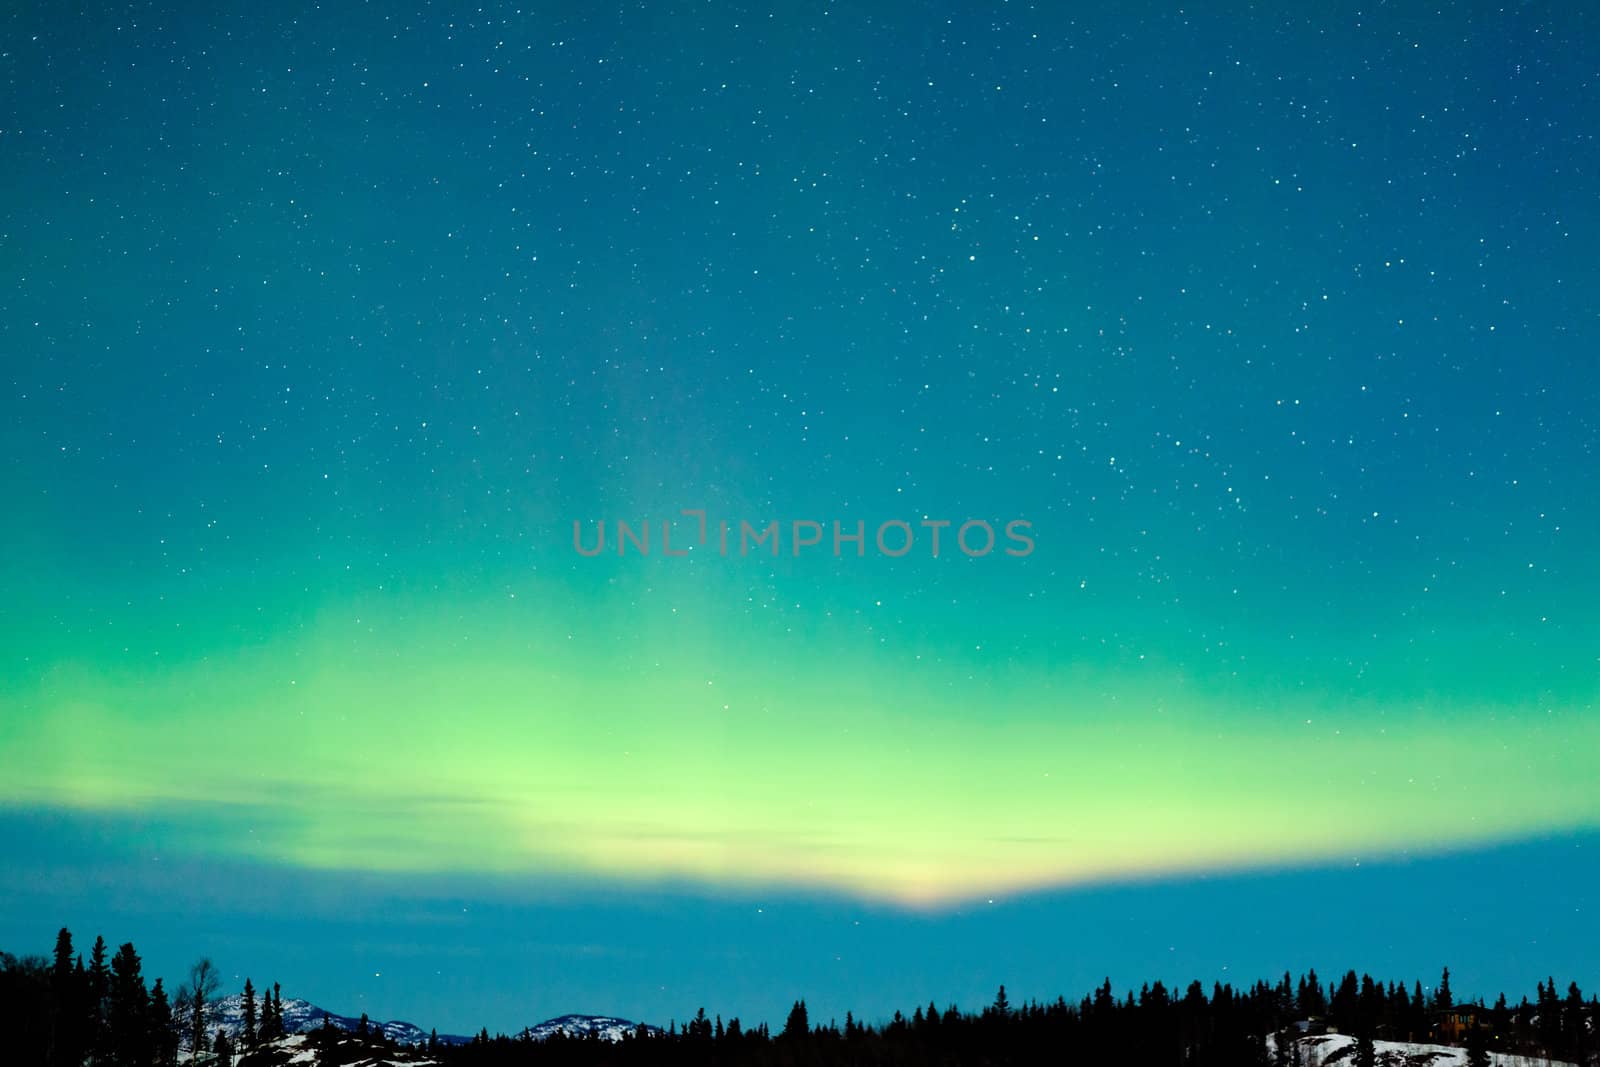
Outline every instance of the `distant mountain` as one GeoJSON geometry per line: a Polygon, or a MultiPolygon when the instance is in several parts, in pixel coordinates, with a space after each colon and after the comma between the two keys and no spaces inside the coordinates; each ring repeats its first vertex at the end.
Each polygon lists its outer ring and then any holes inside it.
{"type": "MultiPolygon", "coordinates": [[[[302,999],[284,998],[283,1003],[284,1030],[289,1034],[306,1033],[321,1026],[325,1017],[337,1028],[354,1033],[360,1020],[330,1012],[302,999]]],[[[208,1022],[208,1032],[213,1035],[218,1028],[227,1032],[230,1038],[235,1038],[243,1031],[243,996],[233,995],[217,1000],[209,1009],[214,1013],[208,1022]]],[[[369,1027],[397,1043],[410,1044],[427,1042],[430,1031],[406,1021],[369,1021],[369,1027]]],[[[469,1042],[469,1036],[439,1034],[441,1043],[458,1044],[469,1042]]],[[[258,997],[257,1016],[259,1021],[261,1009],[258,997]]]]}
{"type": "MultiPolygon", "coordinates": [[[[528,1027],[518,1035],[534,1040],[543,1040],[558,1033],[571,1037],[595,1037],[607,1041],[620,1041],[624,1036],[635,1032],[639,1024],[629,1020],[604,1015],[565,1014],[528,1027]]],[[[285,998],[283,1002],[284,1030],[290,1035],[307,1033],[321,1027],[325,1018],[336,1028],[353,1033],[359,1025],[359,1019],[327,1011],[303,999],[285,998]]],[[[214,1035],[219,1028],[235,1039],[243,1030],[243,996],[231,995],[212,1003],[207,1035],[214,1035]]],[[[405,1021],[369,1021],[369,1028],[400,1044],[419,1044],[428,1041],[430,1030],[405,1021]]],[[[473,1039],[469,1036],[439,1033],[438,1040],[445,1044],[465,1044],[473,1039]]],[[[661,1033],[658,1027],[646,1026],[651,1033],[661,1033]]],[[[261,1008],[258,998],[257,1015],[259,1021],[261,1008]]]]}
{"type": "MultiPolygon", "coordinates": [[[[534,1040],[543,1040],[560,1033],[570,1037],[585,1037],[594,1036],[606,1041],[621,1041],[624,1036],[634,1033],[640,1024],[617,1017],[575,1014],[568,1014],[550,1019],[526,1029],[523,1034],[534,1040]]],[[[646,1026],[647,1030],[653,1033],[661,1033],[658,1027],[646,1026]]]]}

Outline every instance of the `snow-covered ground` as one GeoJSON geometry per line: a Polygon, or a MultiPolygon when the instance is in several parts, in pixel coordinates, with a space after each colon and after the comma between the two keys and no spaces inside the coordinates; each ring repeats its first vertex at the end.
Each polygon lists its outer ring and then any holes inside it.
{"type": "MultiPolygon", "coordinates": [[[[266,1045],[259,1046],[251,1055],[263,1058],[274,1067],[315,1067],[322,1062],[309,1034],[296,1034],[280,1038],[266,1045]]],[[[345,1067],[394,1067],[399,1064],[409,1067],[440,1067],[439,1061],[405,1049],[389,1050],[370,1050],[373,1054],[349,1059],[349,1050],[341,1047],[334,1061],[345,1067]]],[[[216,1067],[215,1057],[205,1053],[196,1061],[197,1067],[216,1067]]],[[[180,1061],[187,1067],[188,1059],[183,1057],[180,1061]]]]}
{"type": "MultiPolygon", "coordinates": [[[[289,1053],[289,1058],[284,1061],[284,1067],[293,1067],[293,1065],[314,1065],[318,1062],[314,1049],[305,1047],[308,1040],[307,1035],[301,1034],[287,1037],[274,1043],[275,1047],[289,1053]]],[[[381,1058],[354,1060],[345,1067],[377,1067],[381,1064],[391,1064],[393,1060],[386,1056],[381,1058]]],[[[437,1067],[438,1061],[430,1059],[405,1060],[408,1067],[437,1067]]]]}
{"type": "MultiPolygon", "coordinates": [[[[1466,1049],[1459,1047],[1417,1043],[1374,1040],[1377,1067],[1466,1067],[1466,1049]]],[[[1355,1037],[1348,1035],[1321,1035],[1298,1039],[1303,1067],[1354,1067],[1355,1037]]],[[[1572,1067],[1572,1065],[1549,1059],[1497,1053],[1490,1053],[1492,1067],[1572,1067]]],[[[1274,1035],[1269,1037],[1269,1044],[1276,1042],[1274,1035]]]]}

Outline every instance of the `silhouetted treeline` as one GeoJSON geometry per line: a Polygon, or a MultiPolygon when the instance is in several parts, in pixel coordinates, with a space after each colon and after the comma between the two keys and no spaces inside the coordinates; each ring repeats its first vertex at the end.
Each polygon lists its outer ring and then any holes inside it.
{"type": "Polygon", "coordinates": [[[175,1067],[181,1049],[198,1048],[208,1057],[230,1064],[236,1053],[283,1035],[282,1002],[277,986],[257,1004],[253,987],[247,978],[244,989],[245,1033],[232,1037],[215,1027],[219,974],[209,959],[198,960],[175,995],[170,997],[161,978],[147,985],[134,944],[125,942],[109,959],[105,939],[97,936],[87,961],[75,951],[70,931],[62,928],[51,956],[17,957],[0,951],[0,1063],[47,1067],[175,1067]]]}
{"type": "Polygon", "coordinates": [[[1010,1003],[1003,986],[992,1004],[977,1013],[931,1003],[877,1026],[860,1024],[851,1016],[818,1024],[798,1001],[779,1032],[704,1013],[661,1034],[641,1029],[620,1043],[558,1035],[540,1042],[482,1033],[470,1044],[437,1052],[447,1064],[474,1067],[527,1064],[581,1067],[638,1064],[743,1067],[875,1067],[879,1065],[988,1065],[1062,1063],[1178,1067],[1300,1067],[1295,1037],[1332,1031],[1356,1036],[1352,1067],[1375,1067],[1374,1040],[1465,1044],[1473,1067],[1487,1065],[1489,1051],[1516,1052],[1586,1065],[1600,1064],[1595,1035],[1596,1004],[1585,1000],[1575,982],[1559,995],[1554,980],[1540,984],[1536,1001],[1456,1004],[1445,971],[1437,988],[1425,994],[1421,984],[1381,983],[1353,971],[1325,986],[1312,970],[1295,982],[1287,972],[1278,983],[1261,982],[1247,989],[1193,982],[1180,993],[1158,981],[1119,997],[1109,980],[1080,1001],[1010,1003]]]}
{"type": "Polygon", "coordinates": [[[147,989],[139,958],[131,943],[124,944],[109,958],[105,939],[96,937],[88,962],[74,951],[70,932],[61,930],[52,957],[17,958],[0,952],[0,1040],[17,1063],[56,1065],[104,1064],[116,1067],[163,1067],[176,1062],[177,1034],[167,993],[160,979],[147,989]]]}
{"type": "MultiPolygon", "coordinates": [[[[804,1001],[796,1001],[779,1031],[702,1011],[662,1032],[643,1027],[619,1043],[557,1035],[541,1041],[482,1033],[467,1045],[445,1046],[433,1039],[411,1052],[458,1067],[534,1064],[540,1067],[677,1067],[877,1067],[881,1065],[999,1065],[1060,1062],[1135,1067],[1303,1067],[1294,1037],[1330,1032],[1355,1036],[1349,1067],[1378,1067],[1373,1042],[1383,1040],[1465,1045],[1469,1067],[1488,1067],[1491,1050],[1600,1067],[1597,1027],[1600,1007],[1573,983],[1539,982],[1534,999],[1458,1002],[1445,970],[1436,986],[1377,981],[1352,971],[1326,984],[1313,972],[1241,988],[1192,982],[1181,992],[1158,981],[1118,995],[1109,979],[1082,1000],[1013,1004],[1002,986],[991,1004],[976,1012],[930,1003],[876,1024],[811,1018],[804,1001]]],[[[59,1067],[172,1067],[200,1048],[200,1062],[247,1067],[277,1067],[289,1053],[273,1045],[284,1033],[282,996],[277,985],[259,995],[248,978],[243,985],[239,1031],[226,1032],[215,1024],[220,978],[210,960],[199,960],[171,1000],[160,978],[148,986],[131,942],[112,954],[98,937],[86,963],[63,928],[51,957],[19,958],[0,952],[0,1062],[59,1067]]],[[[404,1062],[409,1057],[363,1017],[352,1034],[333,1029],[328,1020],[300,1047],[328,1063],[377,1057],[404,1062]]]]}

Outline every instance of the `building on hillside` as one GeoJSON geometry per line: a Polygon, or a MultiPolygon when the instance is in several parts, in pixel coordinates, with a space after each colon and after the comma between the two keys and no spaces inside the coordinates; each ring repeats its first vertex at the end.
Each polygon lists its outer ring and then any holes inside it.
{"type": "Polygon", "coordinates": [[[1446,1043],[1460,1043],[1469,1031],[1480,1028],[1487,1029],[1489,1024],[1486,1011],[1479,1006],[1471,1004],[1461,1004],[1445,1009],[1435,1009],[1433,1014],[1432,1029],[1434,1039],[1446,1043]]]}

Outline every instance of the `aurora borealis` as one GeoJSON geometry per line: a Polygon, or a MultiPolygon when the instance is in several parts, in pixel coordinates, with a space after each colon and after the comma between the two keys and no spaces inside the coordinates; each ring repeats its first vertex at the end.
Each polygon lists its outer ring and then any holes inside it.
{"type": "MultiPolygon", "coordinates": [[[[0,51],[0,492],[0,825],[28,878],[114,886],[129,855],[199,871],[171,908],[211,908],[206,879],[496,895],[509,885],[604,895],[606,915],[651,916],[663,899],[800,901],[934,924],[999,899],[1037,931],[1081,894],[1310,874],[1403,862],[1458,879],[1462,858],[1592,839],[1600,824],[1596,282],[1594,13],[1543,6],[1291,10],[1011,5],[721,5],[221,5],[207,11],[14,9],[0,51]],[[730,522],[1029,521],[1030,555],[579,555],[572,524],[673,520],[694,507],[730,522]],[[115,827],[116,860],[44,845],[31,826],[115,827]]],[[[1465,971],[1531,986],[1499,948],[1444,944],[1465,971]]],[[[574,980],[655,1011],[666,1001],[604,964],[574,980]]],[[[941,1000],[969,967],[919,963],[941,1000]]],[[[627,952],[630,934],[594,934],[598,955],[627,952]]],[[[1319,906],[1330,931],[1343,922],[1344,889],[1319,906]]],[[[685,940],[737,936],[703,915],[685,940]]],[[[711,990],[757,987],[709,966],[711,990]]],[[[315,989],[323,964],[284,958],[315,989]]],[[[40,900],[20,873],[0,896],[40,900]]]]}
{"type": "MultiPolygon", "coordinates": [[[[1533,707],[1417,696],[1402,704],[1367,695],[1339,707],[1329,698],[1182,681],[1170,671],[1033,665],[1007,647],[1000,663],[930,663],[856,617],[803,642],[830,665],[825,678],[746,617],[725,617],[726,651],[704,624],[716,610],[686,594],[678,610],[703,620],[678,633],[668,606],[642,633],[610,618],[593,637],[571,604],[568,639],[539,620],[557,601],[531,582],[513,607],[381,597],[290,637],[239,650],[150,649],[159,667],[58,665],[20,700],[46,714],[8,716],[6,741],[21,771],[8,782],[9,800],[113,811],[201,809],[192,829],[209,849],[296,865],[403,871],[540,871],[824,886],[919,903],[1104,877],[1267,864],[1485,841],[1587,825],[1596,737],[1593,721],[1533,707]]],[[[1015,636],[963,627],[958,639],[1021,643],[1015,636]]]]}

